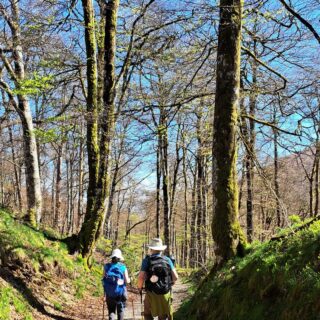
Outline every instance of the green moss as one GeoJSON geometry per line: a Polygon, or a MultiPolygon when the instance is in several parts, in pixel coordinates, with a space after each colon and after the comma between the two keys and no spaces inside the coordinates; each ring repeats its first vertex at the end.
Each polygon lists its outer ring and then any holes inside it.
{"type": "Polygon", "coordinates": [[[0,285],[0,320],[4,320],[13,319],[12,312],[14,312],[20,315],[21,319],[28,320],[32,320],[31,309],[27,303],[24,299],[20,294],[16,292],[11,287],[5,286],[0,285]]]}
{"type": "MultiPolygon", "coordinates": [[[[81,298],[86,291],[98,295],[102,295],[102,286],[100,285],[102,274],[102,265],[98,264],[94,261],[92,269],[88,273],[84,266],[84,259],[80,256],[73,256],[69,255],[66,245],[59,241],[50,241],[45,237],[43,233],[20,223],[12,218],[8,212],[0,210],[0,244],[3,259],[11,259],[15,263],[19,261],[18,265],[28,265],[32,277],[45,280],[47,284],[52,281],[52,287],[56,288],[54,304],[57,310],[61,306],[63,301],[59,301],[60,297],[64,295],[56,285],[57,278],[61,281],[66,282],[66,286],[71,287],[77,298],[81,298]]],[[[0,319],[11,319],[7,315],[10,310],[9,306],[15,303],[20,311],[22,307],[17,303],[21,300],[15,300],[5,292],[0,296],[0,319]]],[[[53,297],[48,297],[49,300],[53,297]]]]}
{"type": "Polygon", "coordinates": [[[235,258],[229,261],[224,267],[216,273],[212,273],[205,279],[193,298],[178,311],[175,319],[209,319],[255,320],[274,319],[282,320],[309,319],[318,319],[320,308],[319,298],[320,292],[320,270],[319,266],[320,258],[320,222],[315,222],[309,228],[301,230],[295,234],[280,241],[274,241],[261,244],[255,243],[249,247],[247,255],[243,258],[235,258]]]}
{"type": "Polygon", "coordinates": [[[47,240],[42,232],[35,230],[12,219],[9,213],[2,210],[0,212],[0,234],[1,232],[0,245],[3,247],[19,260],[23,260],[30,263],[36,271],[39,271],[40,266],[44,264],[50,265],[53,267],[57,265],[68,274],[74,271],[74,261],[73,257],[68,255],[66,245],[58,241],[54,242],[47,240]]]}
{"type": "Polygon", "coordinates": [[[58,302],[54,302],[53,304],[55,309],[61,311],[63,310],[63,306],[58,302]]]}

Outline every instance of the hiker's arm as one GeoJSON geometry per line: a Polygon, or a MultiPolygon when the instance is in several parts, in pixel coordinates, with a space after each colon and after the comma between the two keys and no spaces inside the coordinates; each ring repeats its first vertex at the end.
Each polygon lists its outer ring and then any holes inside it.
{"type": "Polygon", "coordinates": [[[139,276],[138,274],[138,279],[137,286],[139,290],[142,290],[144,283],[144,282],[146,278],[146,272],[144,271],[140,271],[139,276]]]}
{"type": "Polygon", "coordinates": [[[172,280],[173,284],[177,281],[179,277],[175,268],[171,270],[172,280]]]}
{"type": "Polygon", "coordinates": [[[124,273],[124,279],[126,284],[129,284],[131,282],[130,279],[127,268],[124,273]]]}

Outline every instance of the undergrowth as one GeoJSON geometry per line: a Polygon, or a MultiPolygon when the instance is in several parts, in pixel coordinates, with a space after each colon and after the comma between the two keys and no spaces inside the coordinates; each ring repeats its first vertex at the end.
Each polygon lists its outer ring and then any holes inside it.
{"type": "Polygon", "coordinates": [[[15,313],[19,315],[20,319],[27,320],[32,320],[31,309],[28,304],[21,295],[12,288],[8,286],[4,285],[0,281],[0,320],[5,320],[12,319],[11,314],[12,316],[12,308],[15,308],[15,313]]]}
{"type": "MultiPolygon", "coordinates": [[[[66,295],[70,298],[74,297],[78,299],[82,298],[87,291],[96,296],[102,296],[102,290],[101,282],[102,272],[102,265],[94,262],[90,272],[85,268],[85,264],[81,256],[73,256],[69,255],[65,244],[59,241],[49,241],[41,231],[35,230],[25,225],[14,219],[7,211],[0,209],[0,267],[5,266],[9,268],[20,268],[21,272],[17,274],[26,284],[32,290],[34,289],[29,282],[28,275],[36,283],[41,286],[45,299],[50,302],[55,310],[62,310],[65,306],[66,295]],[[46,285],[55,289],[51,296],[45,292],[46,285]],[[63,282],[63,289],[60,287],[63,282]]],[[[8,286],[4,287],[0,287],[0,319],[10,319],[9,312],[15,312],[24,314],[26,320],[32,319],[31,313],[23,311],[23,305],[28,306],[28,303],[12,294],[12,287],[8,286]]]]}
{"type": "Polygon", "coordinates": [[[204,279],[194,296],[180,308],[176,315],[175,319],[238,320],[261,320],[265,319],[288,320],[320,320],[320,222],[317,221],[305,229],[278,241],[272,241],[252,246],[249,253],[243,258],[236,258],[228,262],[223,269],[216,273],[212,273],[204,279]]]}

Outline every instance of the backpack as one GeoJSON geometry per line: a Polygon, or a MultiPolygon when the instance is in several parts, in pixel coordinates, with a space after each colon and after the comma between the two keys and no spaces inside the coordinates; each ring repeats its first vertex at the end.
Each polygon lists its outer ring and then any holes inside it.
{"type": "Polygon", "coordinates": [[[148,256],[146,257],[148,264],[147,275],[147,279],[145,282],[146,289],[160,295],[164,295],[170,291],[172,286],[172,281],[171,268],[169,263],[166,257],[159,256],[158,254],[154,256],[148,256]]]}
{"type": "Polygon", "coordinates": [[[126,291],[124,279],[124,273],[125,267],[123,264],[119,263],[109,263],[105,265],[105,275],[103,279],[103,284],[105,295],[110,298],[117,299],[125,299],[126,293],[126,291]]]}

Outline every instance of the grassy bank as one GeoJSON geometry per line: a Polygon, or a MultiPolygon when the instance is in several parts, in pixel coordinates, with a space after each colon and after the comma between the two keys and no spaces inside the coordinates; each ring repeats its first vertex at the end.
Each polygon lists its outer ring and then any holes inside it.
{"type": "Polygon", "coordinates": [[[82,298],[84,294],[88,292],[92,295],[102,295],[102,287],[100,283],[102,272],[102,265],[95,263],[90,271],[85,269],[81,256],[70,256],[65,245],[61,241],[49,241],[44,233],[32,229],[16,220],[5,210],[0,210],[0,308],[0,319],[23,319],[27,320],[34,319],[32,315],[33,310],[32,306],[37,309],[62,311],[78,299],[82,298]]]}
{"type": "Polygon", "coordinates": [[[182,308],[178,311],[175,319],[238,320],[261,320],[265,319],[294,320],[316,320],[320,318],[320,222],[318,221],[308,227],[280,240],[257,244],[251,248],[247,256],[241,259],[237,258],[231,261],[221,270],[215,274],[210,274],[202,283],[192,299],[184,304],[182,308]]]}

